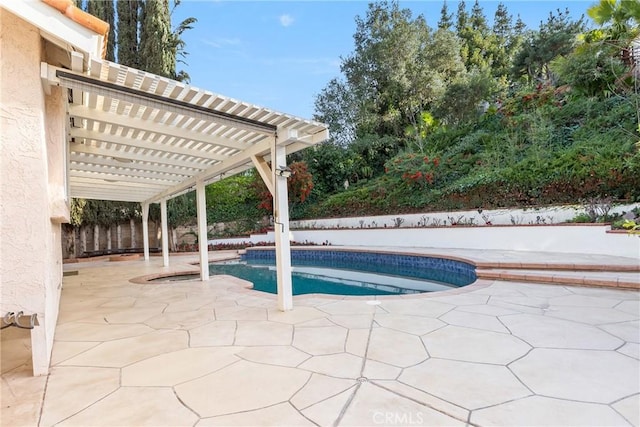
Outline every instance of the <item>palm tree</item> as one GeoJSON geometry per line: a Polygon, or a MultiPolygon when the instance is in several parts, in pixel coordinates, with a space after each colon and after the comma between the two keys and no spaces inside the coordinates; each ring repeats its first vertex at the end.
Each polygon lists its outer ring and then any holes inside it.
{"type": "Polygon", "coordinates": [[[609,34],[611,39],[616,40],[631,40],[640,34],[640,0],[599,0],[599,3],[591,7],[587,10],[587,14],[593,19],[595,23],[601,26],[609,24],[609,34]]]}

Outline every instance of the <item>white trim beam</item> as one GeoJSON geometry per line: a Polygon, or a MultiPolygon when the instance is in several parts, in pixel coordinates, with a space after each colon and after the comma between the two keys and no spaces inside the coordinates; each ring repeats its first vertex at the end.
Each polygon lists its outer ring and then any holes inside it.
{"type": "Polygon", "coordinates": [[[60,13],[53,8],[40,1],[30,1],[0,0],[0,7],[8,11],[33,25],[41,30],[43,37],[66,50],[71,51],[75,48],[80,50],[86,53],[88,57],[100,58],[102,50],[102,37],[86,27],[67,18],[59,19],[60,13]]]}

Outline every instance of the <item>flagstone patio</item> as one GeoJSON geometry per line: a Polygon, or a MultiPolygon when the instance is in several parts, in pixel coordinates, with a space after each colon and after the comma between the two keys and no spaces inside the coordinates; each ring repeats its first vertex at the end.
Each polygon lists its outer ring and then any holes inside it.
{"type": "MultiPolygon", "coordinates": [[[[85,263],[65,266],[79,274],[65,277],[50,376],[30,377],[28,331],[13,328],[2,330],[2,426],[278,426],[331,425],[348,426],[383,425],[595,425],[640,426],[640,295],[639,291],[485,280],[456,291],[398,297],[347,297],[295,296],[293,312],[278,312],[275,296],[247,289],[247,282],[227,276],[216,276],[207,282],[193,281],[136,285],[128,280],[145,274],[190,269],[195,257],[172,257],[170,268],[161,268],[162,260],[85,263]]],[[[230,253],[211,253],[211,257],[225,257],[230,253]]]]}

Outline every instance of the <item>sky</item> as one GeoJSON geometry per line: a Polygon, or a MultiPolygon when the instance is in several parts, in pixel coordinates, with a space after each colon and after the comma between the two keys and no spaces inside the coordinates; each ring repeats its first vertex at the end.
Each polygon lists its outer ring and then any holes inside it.
{"type": "MultiPolygon", "coordinates": [[[[311,119],[314,112],[314,100],[331,79],[339,77],[341,60],[354,51],[353,36],[356,30],[355,16],[365,17],[369,2],[364,0],[338,1],[210,1],[183,0],[173,13],[174,26],[183,19],[192,16],[198,19],[193,28],[183,34],[187,53],[186,64],[178,64],[178,68],[187,71],[191,78],[191,85],[222,95],[299,117],[311,119]]],[[[538,29],[541,20],[546,20],[551,11],[568,8],[572,17],[579,18],[596,1],[544,1],[503,0],[514,21],[518,13],[529,28],[538,29]]],[[[435,28],[439,19],[442,0],[399,1],[400,8],[410,8],[414,17],[422,14],[430,27],[435,28]]],[[[499,1],[479,1],[490,24],[499,1]]],[[[456,13],[457,0],[448,0],[449,11],[456,13]]],[[[473,4],[473,0],[466,0],[468,10],[473,4]]]]}

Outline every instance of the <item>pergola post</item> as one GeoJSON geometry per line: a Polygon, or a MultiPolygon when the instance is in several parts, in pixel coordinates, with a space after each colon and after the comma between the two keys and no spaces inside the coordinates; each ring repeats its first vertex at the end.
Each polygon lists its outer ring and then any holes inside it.
{"type": "Polygon", "coordinates": [[[196,188],[197,214],[199,252],[200,262],[200,276],[202,281],[205,281],[209,279],[208,257],[208,243],[207,228],[206,205],[206,199],[205,186],[203,181],[196,181],[196,188]]]}
{"type": "Polygon", "coordinates": [[[147,261],[149,260],[149,229],[148,225],[149,203],[142,203],[142,218],[143,238],[143,242],[144,260],[147,261]]]}
{"type": "Polygon", "coordinates": [[[273,201],[274,205],[274,225],[276,248],[277,294],[279,310],[284,311],[293,309],[292,286],[291,263],[291,256],[289,234],[289,219],[288,200],[287,177],[282,175],[280,171],[286,167],[286,151],[285,147],[277,146],[277,140],[271,150],[272,168],[274,187],[273,201]]]}
{"type": "Polygon", "coordinates": [[[168,229],[167,210],[167,200],[162,198],[161,203],[161,225],[162,229],[161,233],[162,239],[162,243],[163,267],[169,267],[169,247],[168,243],[169,237],[168,229]]]}

